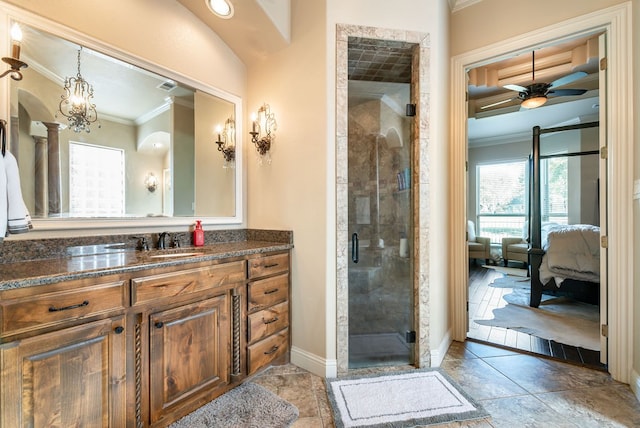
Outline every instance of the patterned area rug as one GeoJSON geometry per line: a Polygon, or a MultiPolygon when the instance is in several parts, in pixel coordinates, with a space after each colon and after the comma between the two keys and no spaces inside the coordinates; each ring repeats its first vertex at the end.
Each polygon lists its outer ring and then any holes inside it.
{"type": "Polygon", "coordinates": [[[475,323],[483,325],[508,328],[567,345],[598,351],[600,350],[600,315],[598,306],[576,301],[565,297],[558,297],[543,295],[541,305],[537,308],[529,307],[530,289],[530,282],[516,277],[503,277],[495,280],[489,287],[506,288],[512,288],[513,292],[504,296],[505,306],[492,310],[493,318],[485,320],[474,319],[475,323]]]}
{"type": "Polygon", "coordinates": [[[445,372],[439,369],[422,369],[416,370],[365,376],[355,376],[333,379],[326,379],[327,390],[334,415],[336,428],[369,427],[381,428],[386,427],[400,428],[485,418],[490,416],[482,407],[464,392],[455,383],[445,372]]]}
{"type": "Polygon", "coordinates": [[[257,427],[264,428],[283,428],[291,426],[298,418],[299,412],[295,406],[279,397],[258,384],[247,382],[233,389],[188,415],[170,425],[169,428],[253,428],[257,427]]]}
{"type": "Polygon", "coordinates": [[[504,274],[507,275],[523,277],[527,277],[528,271],[527,269],[516,268],[499,266],[485,265],[481,266],[484,268],[495,270],[504,274]]]}

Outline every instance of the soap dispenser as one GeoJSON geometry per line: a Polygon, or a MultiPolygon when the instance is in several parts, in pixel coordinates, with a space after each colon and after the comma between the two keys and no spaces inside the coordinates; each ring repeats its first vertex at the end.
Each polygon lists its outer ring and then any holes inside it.
{"type": "Polygon", "coordinates": [[[193,233],[193,242],[194,246],[199,247],[204,245],[204,231],[200,220],[196,220],[196,224],[193,233]]]}

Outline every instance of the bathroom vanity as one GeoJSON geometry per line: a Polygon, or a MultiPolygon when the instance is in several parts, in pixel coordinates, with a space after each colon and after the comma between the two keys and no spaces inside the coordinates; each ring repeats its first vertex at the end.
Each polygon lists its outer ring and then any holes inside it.
{"type": "Polygon", "coordinates": [[[289,361],[290,259],[291,243],[246,240],[198,247],[145,252],[125,250],[62,258],[0,264],[0,392],[0,426],[104,426],[117,427],[166,426],[244,381],[249,376],[271,365],[289,361]]]}

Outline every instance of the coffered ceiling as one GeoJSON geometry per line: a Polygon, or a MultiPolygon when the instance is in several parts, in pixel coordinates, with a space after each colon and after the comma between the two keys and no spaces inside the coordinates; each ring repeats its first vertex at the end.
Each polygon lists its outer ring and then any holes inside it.
{"type": "Polygon", "coordinates": [[[468,138],[470,146],[496,144],[501,141],[528,137],[533,126],[538,125],[544,127],[555,126],[582,121],[586,118],[597,119],[599,108],[599,66],[598,35],[594,34],[550,46],[538,48],[472,69],[468,71],[468,138]],[[585,94],[578,96],[569,96],[549,97],[547,102],[542,106],[534,109],[523,109],[517,91],[506,89],[504,85],[517,85],[525,87],[534,83],[532,52],[535,52],[535,83],[551,83],[558,79],[579,71],[586,72],[585,76],[569,84],[558,86],[558,89],[586,89],[585,94]]]}

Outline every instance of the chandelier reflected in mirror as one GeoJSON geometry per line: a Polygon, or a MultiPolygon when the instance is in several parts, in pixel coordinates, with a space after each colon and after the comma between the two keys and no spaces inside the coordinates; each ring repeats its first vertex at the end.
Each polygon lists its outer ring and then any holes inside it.
{"type": "Polygon", "coordinates": [[[95,104],[92,103],[93,93],[93,87],[82,77],[80,69],[82,47],[78,50],[77,65],[77,75],[74,77],[66,77],[64,85],[64,92],[59,107],[59,112],[68,119],[69,126],[74,132],[78,133],[84,131],[90,133],[90,125],[97,121],[98,118],[95,104]]]}

